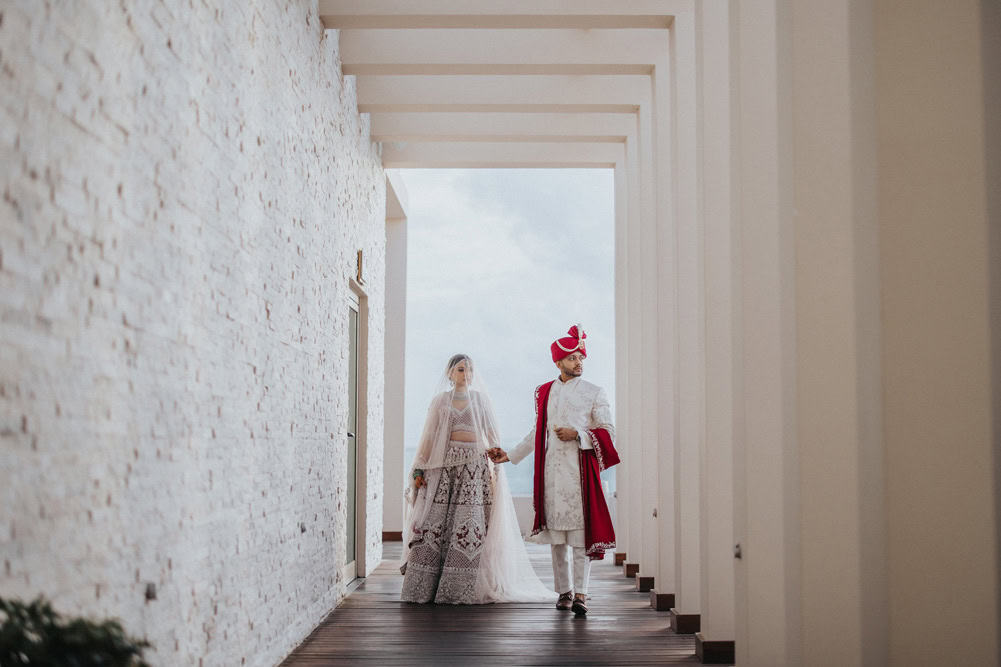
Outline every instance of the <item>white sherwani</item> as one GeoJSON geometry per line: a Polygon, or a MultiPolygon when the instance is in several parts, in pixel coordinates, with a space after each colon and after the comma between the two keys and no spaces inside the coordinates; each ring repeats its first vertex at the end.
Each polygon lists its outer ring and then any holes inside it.
{"type": "MultiPolygon", "coordinates": [[[[537,536],[539,542],[554,544],[568,544],[575,547],[585,547],[583,508],[578,449],[593,449],[588,429],[603,427],[614,438],[611,409],[603,388],[577,377],[565,382],[557,380],[553,383],[548,399],[544,491],[544,512],[548,529],[537,536]],[[554,431],[561,427],[571,427],[577,431],[579,439],[567,442],[560,440],[554,431]]],[[[534,427],[519,444],[507,454],[515,465],[535,449],[536,431],[534,427]]]]}

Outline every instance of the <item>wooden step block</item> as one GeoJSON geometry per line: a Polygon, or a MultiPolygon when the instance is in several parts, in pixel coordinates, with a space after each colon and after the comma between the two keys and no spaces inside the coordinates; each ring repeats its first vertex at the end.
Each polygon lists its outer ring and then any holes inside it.
{"type": "Polygon", "coordinates": [[[733,665],[735,662],[735,642],[731,640],[718,640],[714,641],[706,640],[704,636],[700,631],[695,634],[696,642],[696,655],[702,664],[718,664],[733,665]]]}
{"type": "Polygon", "coordinates": [[[640,576],[636,575],[636,590],[643,593],[651,591],[654,586],[654,577],[650,576],[640,576]]]}
{"type": "Polygon", "coordinates": [[[615,566],[620,566],[624,564],[626,559],[627,554],[624,552],[616,552],[614,555],[615,566]]]}
{"type": "Polygon", "coordinates": [[[623,563],[623,569],[625,577],[629,578],[633,578],[637,576],[639,569],[639,563],[623,563]]]}
{"type": "Polygon", "coordinates": [[[675,605],[675,595],[672,593],[661,593],[654,589],[650,591],[650,600],[651,608],[657,611],[670,611],[675,605]]]}
{"type": "Polygon", "coordinates": [[[700,623],[700,614],[682,614],[675,608],[670,609],[670,628],[677,634],[695,634],[701,630],[700,623]]]}

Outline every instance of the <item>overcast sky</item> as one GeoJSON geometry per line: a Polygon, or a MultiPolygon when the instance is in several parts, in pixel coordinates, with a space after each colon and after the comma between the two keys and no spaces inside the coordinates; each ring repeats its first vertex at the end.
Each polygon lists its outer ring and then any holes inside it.
{"type": "MultiPolygon", "coordinates": [[[[409,196],[406,370],[406,468],[410,466],[432,392],[448,358],[459,351],[471,355],[488,384],[500,424],[502,445],[508,449],[521,440],[534,424],[533,388],[557,376],[548,346],[579,321],[588,335],[584,378],[604,387],[614,405],[614,196],[612,170],[603,169],[447,170],[400,170],[409,196]]],[[[527,461],[509,470],[514,493],[530,495],[532,471],[527,461]]]]}

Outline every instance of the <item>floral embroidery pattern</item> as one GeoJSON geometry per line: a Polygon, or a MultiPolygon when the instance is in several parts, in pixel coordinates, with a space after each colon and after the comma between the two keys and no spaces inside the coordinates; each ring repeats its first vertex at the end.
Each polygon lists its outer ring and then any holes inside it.
{"type": "Polygon", "coordinates": [[[451,447],[446,454],[446,466],[436,489],[427,491],[434,494],[433,506],[423,527],[415,531],[403,584],[402,600],[423,603],[471,604],[476,602],[475,586],[493,500],[490,465],[482,452],[470,447],[451,447]]]}

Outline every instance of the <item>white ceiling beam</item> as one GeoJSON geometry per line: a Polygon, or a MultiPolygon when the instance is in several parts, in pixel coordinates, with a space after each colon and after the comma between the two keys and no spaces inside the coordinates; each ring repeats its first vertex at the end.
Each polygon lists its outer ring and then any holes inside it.
{"type": "Polygon", "coordinates": [[[341,66],[343,73],[349,75],[441,75],[445,74],[472,75],[562,74],[567,75],[584,75],[588,74],[609,75],[628,75],[632,74],[647,75],[653,73],[653,66],[642,64],[615,64],[593,63],[561,64],[523,64],[501,63],[492,64],[446,63],[377,63],[349,64],[341,66]]]}
{"type": "Polygon", "coordinates": [[[370,127],[373,140],[383,142],[418,141],[548,141],[621,142],[636,130],[636,117],[628,114],[514,113],[375,113],[370,116],[370,127]]]}
{"type": "Polygon", "coordinates": [[[632,0],[628,2],[610,2],[606,0],[496,0],[485,1],[449,0],[423,0],[419,3],[412,0],[319,0],[319,15],[325,27],[334,29],[351,28],[464,28],[473,27],[496,28],[541,28],[564,27],[583,29],[606,28],[661,28],[670,26],[673,16],[691,10],[693,0],[632,0]]]}
{"type": "Polygon", "coordinates": [[[343,30],[339,37],[339,52],[344,74],[649,74],[656,65],[667,65],[669,54],[669,32],[664,30],[343,30]]]}
{"type": "Polygon", "coordinates": [[[372,141],[384,143],[395,143],[448,142],[523,143],[528,142],[545,143],[625,143],[627,135],[616,136],[600,135],[535,134],[487,134],[480,134],[414,135],[410,134],[398,134],[372,135],[372,141]]]}
{"type": "Polygon", "coordinates": [[[638,75],[608,76],[587,75],[573,76],[543,75],[498,76],[432,75],[428,76],[372,76],[358,77],[357,85],[358,107],[362,113],[395,112],[469,111],[634,113],[651,99],[651,77],[638,75]]]}
{"type": "Polygon", "coordinates": [[[575,143],[553,144],[501,143],[438,143],[383,144],[383,168],[599,168],[614,168],[617,163],[622,163],[625,155],[624,144],[611,143],[599,144],[579,144],[575,143]]]}

